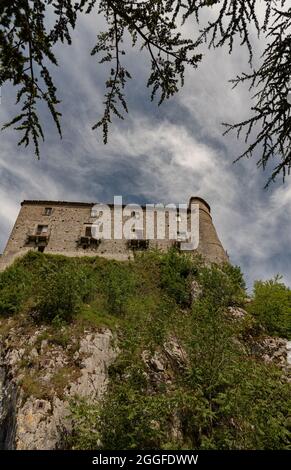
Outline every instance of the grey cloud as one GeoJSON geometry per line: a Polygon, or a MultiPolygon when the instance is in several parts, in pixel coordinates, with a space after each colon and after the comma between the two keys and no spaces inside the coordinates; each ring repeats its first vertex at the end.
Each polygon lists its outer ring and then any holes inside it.
{"type": "MultiPolygon", "coordinates": [[[[25,198],[102,201],[111,202],[115,194],[122,194],[127,202],[186,202],[190,195],[200,195],[210,203],[218,232],[234,263],[241,264],[250,285],[255,278],[268,278],[279,272],[283,273],[286,281],[291,285],[290,250],[291,183],[273,185],[267,192],[262,189],[266,176],[255,169],[255,159],[242,161],[233,166],[232,162],[244,145],[233,137],[222,137],[221,121],[243,119],[249,112],[249,95],[245,88],[232,90],[227,80],[236,75],[247,62],[246,53],[240,50],[230,57],[225,50],[208,53],[198,70],[187,72],[186,85],[178,96],[158,109],[147,101],[148,92],[140,88],[145,83],[146,66],[142,56],[139,61],[132,51],[127,59],[137,81],[128,90],[130,113],[125,122],[115,122],[111,130],[109,144],[104,147],[98,134],[90,129],[101,111],[106,71],[96,65],[96,61],[90,57],[88,43],[93,43],[95,27],[93,19],[88,23],[81,24],[72,47],[58,50],[61,67],[57,72],[56,79],[63,101],[61,107],[63,111],[63,140],[60,142],[46,111],[41,111],[47,127],[47,134],[40,161],[36,161],[29,151],[17,147],[13,130],[1,134],[0,173],[1,180],[0,229],[0,244],[3,248],[17,213],[20,201],[25,198]]],[[[6,86],[0,109],[1,123],[14,112],[11,89],[6,86]]]]}

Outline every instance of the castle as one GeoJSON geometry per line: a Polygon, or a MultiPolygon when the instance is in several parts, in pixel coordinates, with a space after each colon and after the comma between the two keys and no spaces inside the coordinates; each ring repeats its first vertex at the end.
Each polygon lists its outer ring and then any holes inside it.
{"type": "MultiPolygon", "coordinates": [[[[31,200],[26,200],[21,203],[21,208],[3,254],[0,258],[0,270],[4,269],[18,257],[30,250],[39,251],[52,254],[61,254],[69,256],[100,256],[120,260],[126,260],[132,258],[136,250],[159,249],[164,251],[173,246],[180,247],[180,242],[173,238],[169,230],[169,215],[166,211],[165,230],[165,237],[159,239],[158,230],[153,230],[153,239],[147,239],[145,227],[139,235],[130,240],[122,236],[118,239],[110,237],[98,240],[92,236],[91,229],[95,219],[92,212],[96,203],[31,200]]],[[[219,263],[228,262],[228,257],[218,237],[212,220],[210,207],[206,201],[199,197],[192,197],[189,202],[187,213],[190,214],[191,205],[195,204],[199,209],[199,241],[197,248],[191,252],[198,252],[204,257],[206,261],[219,263]]],[[[113,204],[107,206],[110,210],[109,217],[114,227],[113,204]]],[[[122,211],[122,221],[125,222],[134,212],[128,215],[127,211],[122,211]]],[[[154,210],[154,220],[157,221],[157,214],[154,210]]],[[[146,211],[146,206],[141,206],[142,211],[146,211]]]]}

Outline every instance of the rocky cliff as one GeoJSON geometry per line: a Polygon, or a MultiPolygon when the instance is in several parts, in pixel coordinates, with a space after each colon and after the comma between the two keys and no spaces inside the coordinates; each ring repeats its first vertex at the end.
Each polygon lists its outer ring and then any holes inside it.
{"type": "MultiPolygon", "coordinates": [[[[32,332],[25,332],[25,328],[12,326],[7,335],[0,343],[0,449],[45,450],[62,448],[64,432],[69,433],[71,429],[70,409],[69,402],[76,396],[84,398],[90,402],[100,399],[106,391],[108,380],[108,369],[118,355],[118,347],[110,330],[105,328],[98,332],[88,330],[78,339],[72,338],[66,346],[58,345],[48,339],[41,339],[50,336],[45,327],[36,329],[32,332]],[[37,375],[36,391],[31,383],[26,384],[31,371],[37,375]],[[55,380],[57,373],[60,377],[59,382],[55,380]]],[[[172,339],[158,352],[142,351],[141,356],[144,362],[153,387],[161,383],[169,386],[171,382],[171,368],[183,369],[188,360],[185,352],[177,341],[172,339]]],[[[259,342],[252,341],[252,353],[267,363],[273,363],[279,366],[287,381],[291,381],[291,342],[284,339],[263,336],[259,342]]],[[[231,315],[242,317],[246,312],[242,309],[231,309],[231,315]]],[[[173,425],[172,432],[178,434],[179,426],[173,425]]],[[[0,326],[4,323],[3,319],[0,326]]]]}
{"type": "MultiPolygon", "coordinates": [[[[255,322],[248,312],[243,289],[232,284],[220,268],[196,267],[185,276],[183,265],[182,284],[178,283],[176,274],[181,268],[179,259],[175,259],[175,274],[171,274],[172,287],[161,284],[160,278],[164,276],[167,283],[172,266],[159,264],[159,273],[142,273],[142,282],[132,286],[128,277],[124,288],[118,270],[116,286],[114,275],[107,286],[109,296],[100,308],[96,303],[96,292],[74,317],[60,318],[61,309],[55,319],[38,317],[41,308],[39,299],[32,302],[30,293],[17,313],[0,317],[0,449],[49,449],[98,447],[106,438],[99,429],[98,419],[106,431],[109,440],[104,446],[128,446],[133,434],[137,446],[153,446],[187,448],[198,445],[208,448],[214,445],[218,447],[247,448],[253,444],[248,435],[249,428],[262,426],[259,416],[270,399],[275,407],[266,418],[267,423],[277,420],[282,428],[282,407],[274,390],[274,384],[278,383],[278,395],[285,393],[285,388],[291,380],[291,343],[286,339],[268,335],[267,331],[255,322]],[[243,416],[263,391],[266,382],[266,395],[263,405],[258,398],[258,412],[250,422],[243,416]],[[76,416],[76,400],[86,404],[85,416],[78,411],[76,416]],[[223,433],[243,436],[230,443],[223,433]],[[115,443],[116,434],[125,435],[125,441],[115,443]],[[202,421],[208,413],[212,419],[203,425],[202,421]],[[96,432],[96,439],[90,442],[88,435],[96,432]],[[153,286],[159,282],[158,290],[153,294],[153,286]],[[111,308],[104,314],[105,304],[111,308]],[[139,426],[147,431],[144,437],[139,426]],[[233,399],[236,406],[229,410],[233,399]],[[254,378],[249,378],[256,367],[254,378]],[[133,297],[128,299],[129,291],[133,297]]],[[[24,269],[30,271],[35,259],[24,263],[24,269]]],[[[123,272],[124,278],[138,266],[131,263],[128,272],[123,272]]],[[[143,259],[138,269],[144,268],[148,260],[143,259]]],[[[106,271],[107,283],[112,271],[106,271]]],[[[7,296],[2,287],[2,299],[7,296]]],[[[96,267],[102,270],[106,263],[96,267]]],[[[285,442],[283,436],[278,446],[285,442]]],[[[63,299],[66,294],[62,285],[63,299]]],[[[114,271],[118,264],[113,263],[114,271]]]]}
{"type": "Polygon", "coordinates": [[[108,378],[108,368],[117,354],[112,345],[112,333],[107,329],[97,332],[85,331],[83,336],[78,339],[74,338],[65,347],[54,343],[43,337],[49,337],[45,327],[27,333],[23,327],[12,327],[4,341],[1,341],[0,398],[0,447],[6,449],[55,449],[61,447],[61,434],[64,428],[70,430],[69,406],[70,398],[77,396],[91,400],[99,399],[106,390],[108,378]]]}

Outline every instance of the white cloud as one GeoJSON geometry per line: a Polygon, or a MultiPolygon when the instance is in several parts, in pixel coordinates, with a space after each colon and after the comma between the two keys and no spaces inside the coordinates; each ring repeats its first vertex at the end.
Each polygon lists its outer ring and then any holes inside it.
{"type": "MultiPolygon", "coordinates": [[[[267,278],[280,271],[285,275],[285,279],[291,286],[291,276],[289,247],[291,242],[290,220],[291,210],[291,183],[273,186],[267,192],[262,190],[263,182],[261,175],[255,167],[255,160],[244,161],[232,166],[232,161],[240,152],[242,144],[231,137],[226,139],[222,137],[221,121],[234,121],[246,117],[249,109],[249,96],[245,89],[232,90],[227,80],[235,76],[247,62],[246,54],[240,51],[230,57],[225,50],[213,52],[206,56],[198,71],[187,72],[185,88],[170,105],[166,104],[157,111],[153,104],[151,116],[137,94],[135,101],[131,95],[131,112],[125,123],[117,122],[112,126],[109,144],[105,148],[90,127],[97,114],[101,112],[104,74],[88,54],[88,37],[93,37],[94,26],[92,18],[87,30],[82,24],[71,49],[64,48],[58,52],[64,68],[58,73],[57,82],[64,99],[62,105],[64,111],[63,126],[64,139],[61,143],[49,122],[47,136],[40,161],[36,161],[30,153],[16,147],[14,132],[1,133],[0,174],[1,178],[0,205],[1,226],[0,241],[3,248],[22,199],[102,200],[106,203],[115,193],[137,198],[155,202],[186,202],[191,195],[200,195],[210,203],[218,232],[233,261],[242,265],[250,282],[257,278],[267,278]]],[[[145,64],[130,53],[129,60],[141,83],[145,81],[145,64]]],[[[9,92],[0,109],[0,117],[2,122],[14,111],[9,92]]],[[[138,93],[138,86],[130,89],[138,93]]]]}

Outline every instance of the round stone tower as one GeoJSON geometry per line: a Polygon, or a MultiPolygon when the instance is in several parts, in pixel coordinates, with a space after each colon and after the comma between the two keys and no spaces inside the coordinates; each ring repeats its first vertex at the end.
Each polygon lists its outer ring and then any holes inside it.
{"type": "Polygon", "coordinates": [[[218,237],[216,230],[212,221],[210,205],[203,199],[199,197],[191,197],[189,203],[189,209],[191,209],[191,205],[194,204],[199,205],[199,243],[197,251],[204,257],[207,261],[217,263],[229,262],[229,258],[222,245],[218,237]]]}

